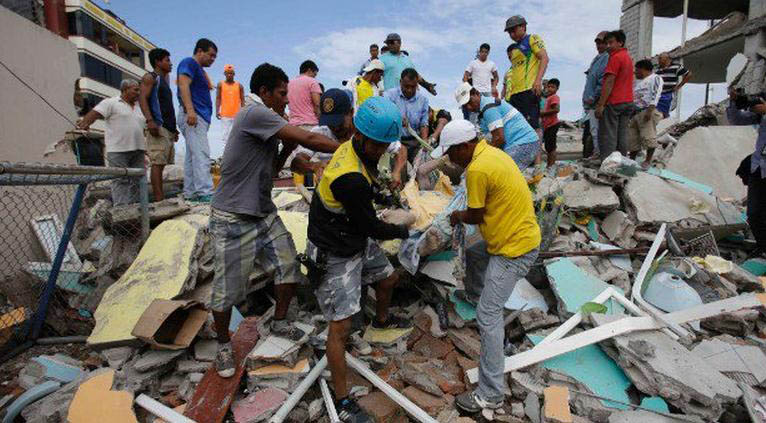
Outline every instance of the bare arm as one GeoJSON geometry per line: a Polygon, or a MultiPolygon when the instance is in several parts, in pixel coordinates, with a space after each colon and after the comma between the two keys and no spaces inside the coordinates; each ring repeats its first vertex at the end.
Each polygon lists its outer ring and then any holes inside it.
{"type": "Polygon", "coordinates": [[[539,70],[534,84],[534,89],[537,96],[541,95],[542,91],[542,80],[544,76],[548,66],[549,62],[549,58],[545,49],[540,49],[536,54],[540,62],[539,66],[539,70]]]}
{"type": "Polygon", "coordinates": [[[149,105],[149,99],[155,83],[154,79],[150,73],[148,73],[143,76],[140,85],[139,106],[145,118],[147,124],[147,128],[151,135],[155,136],[159,136],[159,128],[153,118],[149,105]]]}
{"type": "Polygon", "coordinates": [[[492,82],[491,80],[492,85],[492,89],[495,90],[497,89],[497,86],[499,82],[499,76],[497,71],[496,70],[492,72],[492,82]]]}
{"type": "Polygon", "coordinates": [[[182,74],[178,76],[178,89],[181,95],[182,105],[184,109],[187,116],[187,123],[191,126],[196,126],[197,117],[193,106],[190,89],[191,79],[188,75],[182,74]]]}
{"type": "Polygon", "coordinates": [[[448,122],[446,118],[439,118],[438,122],[437,120],[437,125],[432,136],[434,139],[439,140],[440,136],[441,133],[444,127],[448,122]]]}
{"type": "Polygon", "coordinates": [[[92,109],[78,122],[77,127],[83,130],[87,130],[93,122],[99,119],[103,119],[103,116],[98,112],[92,109]]]}
{"type": "Polygon", "coordinates": [[[476,209],[470,208],[461,211],[456,211],[451,214],[450,219],[450,224],[455,225],[461,223],[473,224],[474,225],[483,223],[485,210],[484,208],[476,209]]]}
{"type": "Polygon", "coordinates": [[[501,148],[505,143],[504,133],[504,129],[502,126],[491,131],[492,138],[491,143],[494,147],[501,148]]]}
{"type": "Polygon", "coordinates": [[[676,87],[676,88],[673,90],[677,92],[678,91],[691,79],[692,73],[691,71],[687,71],[687,72],[684,76],[681,81],[676,87]]]}
{"type": "Polygon", "coordinates": [[[328,162],[312,162],[310,157],[304,153],[298,153],[293,159],[290,166],[291,171],[302,174],[313,172],[316,176],[315,180],[319,180],[325,167],[328,162]]]}
{"type": "Polygon", "coordinates": [[[418,79],[419,85],[423,87],[425,89],[430,93],[436,97],[437,93],[435,89],[435,84],[433,84],[427,81],[421,76],[419,74],[418,79]]]}
{"type": "Polygon", "coordinates": [[[320,104],[321,94],[319,93],[311,93],[311,97],[314,110],[314,113],[318,119],[321,113],[320,110],[320,104]]]}
{"type": "Polygon", "coordinates": [[[221,118],[220,110],[221,102],[221,93],[222,89],[220,81],[216,87],[216,97],[215,104],[216,118],[220,120],[221,118]]]}
{"type": "Polygon", "coordinates": [[[559,104],[554,104],[551,108],[550,110],[546,111],[540,113],[541,116],[548,116],[557,114],[560,110],[559,104]]]}
{"type": "Polygon", "coordinates": [[[338,148],[339,143],[329,138],[318,133],[306,131],[295,126],[290,125],[286,125],[276,133],[277,137],[287,142],[291,142],[299,144],[311,150],[326,153],[333,153],[338,148]]]}
{"type": "Polygon", "coordinates": [[[397,152],[396,160],[393,167],[392,172],[392,178],[391,189],[397,189],[401,187],[403,182],[401,179],[402,172],[406,165],[407,161],[407,147],[402,144],[397,152]]]}
{"type": "Polygon", "coordinates": [[[426,125],[419,127],[420,137],[421,139],[425,141],[428,139],[428,135],[429,127],[426,125]]]}
{"type": "Polygon", "coordinates": [[[245,105],[245,99],[244,101],[245,96],[244,91],[244,87],[240,84],[239,83],[240,91],[240,95],[241,107],[244,107],[245,105]]]}

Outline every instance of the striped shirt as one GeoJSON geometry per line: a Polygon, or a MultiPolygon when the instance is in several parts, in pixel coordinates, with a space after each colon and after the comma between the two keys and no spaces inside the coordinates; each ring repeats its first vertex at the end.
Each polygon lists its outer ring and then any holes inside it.
{"type": "Polygon", "coordinates": [[[502,127],[505,141],[504,149],[520,145],[538,141],[538,137],[536,133],[527,122],[523,115],[506,102],[501,101],[499,105],[487,107],[495,103],[494,97],[487,97],[481,96],[480,110],[482,110],[479,121],[481,132],[491,139],[490,133],[494,130],[502,127]]]}
{"type": "Polygon", "coordinates": [[[663,87],[662,92],[665,93],[673,91],[683,78],[689,71],[685,68],[678,64],[672,64],[665,68],[657,68],[656,74],[662,77],[664,83],[663,87]]]}

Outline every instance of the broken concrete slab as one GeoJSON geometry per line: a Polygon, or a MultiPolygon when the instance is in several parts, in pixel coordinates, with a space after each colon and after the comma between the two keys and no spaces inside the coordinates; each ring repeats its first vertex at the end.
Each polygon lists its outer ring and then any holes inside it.
{"type": "MultiPolygon", "coordinates": [[[[214,361],[217,353],[218,345],[217,340],[213,339],[200,339],[195,343],[194,348],[194,356],[196,360],[210,362],[214,361]]],[[[236,329],[233,331],[236,332],[236,329]]]]}
{"type": "Polygon", "coordinates": [[[732,343],[716,339],[704,340],[692,349],[692,353],[703,359],[714,368],[735,381],[742,382],[750,386],[764,386],[766,382],[766,355],[760,347],[746,345],[738,345],[734,343],[735,339],[731,338],[732,343]]]}
{"type": "Polygon", "coordinates": [[[111,368],[118,370],[131,358],[136,350],[134,347],[126,346],[124,347],[119,347],[111,348],[101,351],[101,354],[105,359],[111,368]]]}
{"type": "MultiPolygon", "coordinates": [[[[619,353],[618,359],[622,367],[631,369],[628,375],[639,390],[650,395],[663,397],[666,401],[687,413],[698,416],[707,421],[717,420],[723,412],[724,406],[735,402],[742,394],[735,382],[723,375],[709,364],[661,331],[643,331],[621,335],[604,342],[615,347],[619,353]]],[[[591,314],[590,319],[599,326],[619,319],[622,317],[596,314],[591,314]]]]}
{"type": "Polygon", "coordinates": [[[554,315],[550,315],[537,308],[533,308],[533,309],[521,311],[518,316],[519,323],[526,333],[530,333],[539,329],[543,329],[560,324],[560,319],[554,315]]]}
{"type": "Polygon", "coordinates": [[[635,245],[632,240],[635,230],[635,226],[631,221],[628,215],[624,212],[620,210],[615,210],[606,217],[602,222],[601,229],[610,241],[614,242],[622,248],[631,248],[635,245]]]}
{"type": "Polygon", "coordinates": [[[132,341],[136,339],[131,333],[142,314],[154,299],[171,299],[194,286],[198,269],[197,256],[204,243],[207,228],[208,216],[202,215],[186,215],[182,217],[165,221],[154,229],[134,261],[120,279],[106,290],[94,314],[96,325],[87,341],[89,345],[103,347],[111,346],[132,341]]]}
{"type": "Polygon", "coordinates": [[[240,385],[241,378],[245,371],[245,362],[247,355],[254,347],[258,339],[258,318],[246,318],[232,338],[234,357],[237,369],[231,378],[221,378],[213,366],[208,369],[203,378],[194,391],[184,415],[200,423],[221,423],[224,419],[235,394],[240,385]]]}
{"type": "Polygon", "coordinates": [[[530,419],[532,423],[541,423],[541,414],[540,400],[538,394],[531,392],[527,394],[527,395],[524,401],[524,409],[526,416],[530,419]]]}
{"type": "Polygon", "coordinates": [[[293,366],[297,358],[298,351],[300,350],[300,345],[285,338],[272,335],[260,340],[247,357],[247,368],[253,370],[271,363],[282,363],[293,366]]]}
{"type": "Polygon", "coordinates": [[[546,313],[548,312],[548,306],[543,295],[525,278],[521,278],[517,283],[504,307],[510,310],[528,310],[536,308],[546,313]]]}
{"type": "Polygon", "coordinates": [[[30,389],[34,386],[46,381],[52,380],[58,382],[63,385],[73,381],[84,374],[84,372],[81,367],[82,363],[69,357],[58,354],[51,356],[44,355],[32,358],[28,364],[18,374],[19,385],[25,389],[30,389]]]}
{"type": "MultiPolygon", "coordinates": [[[[140,227],[141,211],[139,204],[130,204],[115,206],[100,214],[103,226],[107,233],[114,233],[115,230],[123,229],[131,226],[136,227],[140,227]]],[[[154,225],[184,213],[190,210],[190,206],[180,197],[175,197],[156,202],[150,202],[148,208],[150,224],[154,225]]]]}
{"type": "Polygon", "coordinates": [[[471,360],[478,361],[480,354],[480,341],[476,335],[476,331],[466,328],[457,329],[451,327],[448,331],[448,335],[454,346],[461,351],[471,360]]]}
{"type": "Polygon", "coordinates": [[[627,410],[617,412],[609,416],[608,423],[676,423],[680,421],[688,421],[686,416],[681,416],[685,420],[680,420],[675,418],[664,416],[644,410],[627,410]]]}
{"type": "Polygon", "coordinates": [[[69,408],[67,419],[68,423],[102,423],[106,421],[117,423],[138,423],[132,407],[133,401],[133,394],[129,392],[112,390],[115,372],[112,368],[90,378],[82,383],[76,392],[69,408]]]}
{"type": "Polygon", "coordinates": [[[573,423],[573,418],[569,406],[569,390],[563,386],[551,386],[544,389],[544,406],[543,410],[544,421],[547,423],[573,423]]]}
{"type": "Polygon", "coordinates": [[[569,211],[586,211],[602,213],[606,213],[616,210],[620,205],[620,201],[611,186],[594,184],[584,179],[570,182],[563,186],[563,193],[564,203],[569,211]]]}
{"type": "Polygon", "coordinates": [[[712,186],[715,196],[734,198],[738,200],[746,196],[746,188],[735,174],[737,168],[742,158],[753,152],[753,141],[757,135],[756,130],[751,126],[717,126],[697,127],[685,133],[679,140],[674,152],[667,165],[667,169],[671,170],[691,179],[712,186]],[[727,140],[723,144],[720,140],[727,140]]]}
{"type": "MultiPolygon", "coordinates": [[[[616,401],[598,400],[601,406],[620,410],[628,408],[623,403],[631,403],[627,391],[631,384],[628,378],[619,366],[596,345],[589,345],[557,357],[543,361],[541,367],[568,376],[586,387],[590,393],[616,401]]],[[[611,412],[606,409],[600,410],[600,416],[589,416],[579,407],[580,396],[575,395],[573,403],[576,414],[592,418],[607,416],[611,412]]],[[[529,339],[536,345],[543,340],[542,336],[528,335],[529,339]]]]}
{"type": "Polygon", "coordinates": [[[176,369],[178,373],[186,374],[195,373],[203,373],[211,366],[211,362],[204,362],[193,360],[180,360],[176,362],[176,369]]]}
{"type": "Polygon", "coordinates": [[[362,398],[358,402],[359,406],[369,414],[375,423],[406,423],[410,422],[404,410],[384,393],[380,391],[376,391],[362,398]]]}
{"type": "Polygon", "coordinates": [[[287,392],[274,388],[268,388],[253,393],[242,399],[237,401],[232,404],[232,412],[237,423],[256,423],[270,418],[289,396],[287,392]]]}
{"type": "Polygon", "coordinates": [[[630,178],[624,189],[623,193],[628,209],[639,225],[657,225],[667,222],[677,222],[683,220],[694,219],[708,225],[719,225],[743,222],[742,214],[732,204],[720,201],[715,197],[676,182],[666,180],[640,171],[635,177],[630,178]]]}
{"type": "Polygon", "coordinates": [[[149,350],[138,358],[133,365],[138,372],[145,372],[166,366],[185,353],[183,350],[174,351],[158,350],[149,350]]]}
{"type": "Polygon", "coordinates": [[[409,386],[401,392],[404,396],[432,417],[436,417],[448,405],[444,398],[429,394],[413,386],[409,386]]]}
{"type": "MultiPolygon", "coordinates": [[[[567,318],[578,312],[581,306],[596,297],[609,287],[623,293],[621,289],[611,286],[582,270],[571,260],[566,257],[548,262],[546,268],[552,290],[558,299],[559,314],[567,318]]],[[[607,313],[621,312],[623,308],[618,302],[610,298],[604,304],[608,309],[607,313]]]]}
{"type": "Polygon", "coordinates": [[[291,367],[278,364],[274,364],[262,367],[248,372],[249,377],[269,378],[274,377],[281,377],[289,375],[293,375],[302,376],[308,373],[310,369],[308,359],[299,360],[294,366],[291,367]]]}

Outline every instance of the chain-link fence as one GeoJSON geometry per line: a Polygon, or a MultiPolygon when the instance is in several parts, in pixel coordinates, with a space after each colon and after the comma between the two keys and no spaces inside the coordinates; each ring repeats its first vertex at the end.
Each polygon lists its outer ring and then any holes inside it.
{"type": "Polygon", "coordinates": [[[23,343],[44,336],[90,335],[94,322],[93,314],[105,290],[120,277],[136,256],[149,231],[148,192],[145,170],[135,169],[15,163],[0,163],[0,353],[5,353],[23,343]]]}

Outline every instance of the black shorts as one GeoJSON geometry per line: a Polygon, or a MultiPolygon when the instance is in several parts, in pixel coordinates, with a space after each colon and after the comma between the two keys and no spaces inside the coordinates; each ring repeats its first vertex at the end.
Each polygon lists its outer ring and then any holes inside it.
{"type": "Polygon", "coordinates": [[[560,126],[560,122],[544,130],[543,137],[545,151],[549,153],[557,150],[557,134],[559,130],[560,126]]]}
{"type": "Polygon", "coordinates": [[[533,90],[529,90],[523,91],[512,95],[510,99],[510,104],[522,114],[533,129],[540,129],[540,97],[534,94],[533,90]]]}

